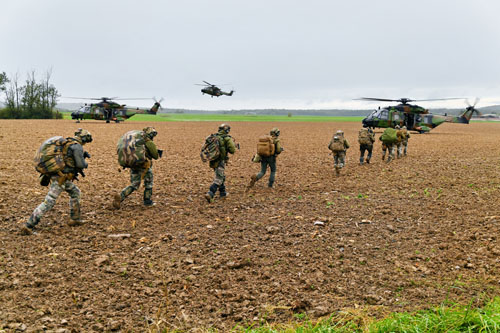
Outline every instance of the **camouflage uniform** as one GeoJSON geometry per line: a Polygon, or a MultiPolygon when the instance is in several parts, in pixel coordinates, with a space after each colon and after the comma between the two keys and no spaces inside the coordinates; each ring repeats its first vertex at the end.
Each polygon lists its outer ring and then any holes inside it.
{"type": "Polygon", "coordinates": [[[25,234],[30,234],[32,229],[39,223],[44,214],[52,209],[55,204],[57,199],[64,190],[70,195],[70,220],[67,225],[74,226],[79,225],[83,223],[81,219],[80,210],[80,190],[73,182],[79,172],[88,167],[88,163],[85,161],[85,157],[91,157],[88,153],[83,151],[83,145],[92,141],[92,136],[88,131],[80,129],[75,134],[75,138],[68,138],[69,146],[65,157],[64,155],[65,166],[61,174],[43,175],[42,181],[46,178],[50,177],[50,188],[43,202],[38,206],[35,209],[26,223],[21,232],[25,234]]]}
{"type": "Polygon", "coordinates": [[[403,141],[403,145],[404,149],[403,156],[407,156],[407,152],[408,140],[410,138],[410,134],[407,130],[406,126],[404,126],[403,129],[403,135],[404,133],[403,141]]]}
{"type": "Polygon", "coordinates": [[[150,126],[143,129],[145,138],[146,156],[147,160],[141,167],[135,168],[131,168],[130,175],[131,184],[123,189],[120,194],[115,195],[113,205],[115,208],[119,208],[122,201],[135,191],[139,189],[142,179],[144,179],[144,189],[143,199],[144,205],[149,206],[155,205],[152,200],[153,182],[154,178],[152,168],[152,159],[158,160],[159,156],[159,153],[153,139],[157,134],[156,130],[150,126]]]}
{"type": "MultiPolygon", "coordinates": [[[[341,168],[342,169],[345,165],[345,159],[347,148],[348,150],[350,146],[348,142],[344,137],[344,135],[343,131],[339,130],[335,133],[337,137],[338,135],[343,142],[344,150],[342,151],[336,151],[338,152],[333,151],[334,163],[335,170],[337,175],[339,174],[341,168]]],[[[331,146],[335,137],[335,135],[331,140],[329,144],[329,148],[331,146]]]]}
{"type": "Polygon", "coordinates": [[[221,148],[220,146],[221,153],[219,158],[213,161],[210,161],[209,165],[214,171],[214,178],[213,182],[205,196],[206,200],[210,203],[213,202],[213,199],[218,190],[222,199],[227,196],[226,188],[225,183],[225,165],[229,158],[227,153],[233,154],[235,153],[236,147],[232,137],[228,134],[230,130],[230,126],[226,124],[221,124],[219,128],[217,135],[221,140],[221,148]]]}
{"type": "Polygon", "coordinates": [[[250,182],[249,187],[253,187],[255,183],[260,179],[266,174],[267,169],[268,165],[271,171],[270,176],[268,182],[268,187],[272,188],[275,180],[276,166],[276,159],[279,154],[283,151],[283,148],[278,137],[280,134],[279,128],[273,128],[270,133],[273,139],[273,144],[275,145],[274,154],[268,157],[260,157],[261,161],[261,171],[257,175],[253,175],[250,182]]]}
{"type": "Polygon", "coordinates": [[[388,142],[384,142],[382,139],[383,136],[381,136],[380,135],[379,140],[382,141],[382,160],[385,160],[385,157],[387,150],[389,154],[387,161],[387,163],[388,163],[395,158],[394,154],[396,153],[394,151],[396,146],[394,143],[388,142]]]}
{"type": "Polygon", "coordinates": [[[404,134],[403,130],[401,130],[399,126],[396,126],[397,132],[397,140],[396,144],[397,150],[397,157],[398,159],[402,157],[402,151],[404,138],[404,134]]]}
{"type": "Polygon", "coordinates": [[[373,148],[373,144],[375,141],[375,135],[372,129],[370,128],[367,129],[369,138],[371,143],[369,144],[361,144],[360,142],[360,165],[362,165],[364,161],[364,157],[365,151],[367,152],[366,163],[370,164],[370,160],[372,155],[373,148]]]}

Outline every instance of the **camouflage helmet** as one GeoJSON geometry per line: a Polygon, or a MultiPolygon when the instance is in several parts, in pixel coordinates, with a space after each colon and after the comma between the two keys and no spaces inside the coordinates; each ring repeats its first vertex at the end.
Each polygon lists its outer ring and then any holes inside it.
{"type": "Polygon", "coordinates": [[[153,139],[157,134],[157,130],[156,132],[155,128],[148,126],[143,129],[143,131],[148,138],[153,139]]]}
{"type": "Polygon", "coordinates": [[[280,131],[279,129],[275,127],[276,128],[274,128],[270,131],[270,135],[275,136],[276,136],[276,137],[280,135],[280,131]]]}
{"type": "Polygon", "coordinates": [[[406,130],[407,128],[408,127],[404,126],[401,128],[406,130]]]}
{"type": "Polygon", "coordinates": [[[84,129],[79,128],[74,134],[77,139],[83,143],[81,144],[92,142],[92,136],[90,132],[84,129]]]}
{"type": "Polygon", "coordinates": [[[401,126],[397,125],[396,124],[395,129],[400,129],[400,127],[401,126]]]}
{"type": "Polygon", "coordinates": [[[230,131],[230,126],[227,124],[224,123],[220,125],[218,129],[220,130],[218,131],[224,131],[227,135],[230,131]]]}
{"type": "Polygon", "coordinates": [[[336,133],[337,136],[344,136],[344,132],[341,130],[337,130],[336,133]]]}

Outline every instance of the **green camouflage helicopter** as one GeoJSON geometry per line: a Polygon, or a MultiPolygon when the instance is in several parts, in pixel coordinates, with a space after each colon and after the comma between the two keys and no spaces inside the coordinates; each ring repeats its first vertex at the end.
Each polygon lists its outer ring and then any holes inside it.
{"type": "Polygon", "coordinates": [[[220,88],[213,84],[206,82],[208,81],[204,81],[203,80],[204,84],[194,84],[196,85],[200,85],[205,87],[201,89],[202,94],[206,94],[211,95],[212,99],[214,96],[218,97],[222,95],[231,96],[233,95],[234,91],[235,90],[231,90],[229,93],[221,90],[220,88]]]}
{"type": "Polygon", "coordinates": [[[100,100],[100,102],[88,105],[86,104],[79,109],[71,113],[72,119],[77,120],[77,123],[84,119],[105,120],[107,124],[111,121],[119,122],[123,121],[137,114],[156,114],[161,107],[161,102],[163,98],[158,101],[153,98],[155,102],[150,109],[128,107],[124,104],[119,104],[111,100],[113,99],[118,100],[139,100],[150,99],[148,98],[109,98],[105,97],[97,98],[86,98],[68,97],[66,98],[100,100]]]}
{"type": "Polygon", "coordinates": [[[363,97],[357,100],[374,101],[399,102],[402,104],[381,108],[380,107],[362,120],[363,127],[374,128],[385,128],[390,127],[394,128],[397,125],[401,126],[406,126],[408,130],[412,130],[421,133],[426,133],[445,122],[468,124],[471,118],[474,113],[480,114],[478,110],[474,109],[479,100],[477,97],[473,105],[466,101],[468,106],[463,113],[458,116],[438,115],[429,113],[429,110],[416,105],[408,104],[409,102],[422,101],[433,101],[442,100],[463,99],[461,98],[427,99],[423,100],[414,100],[407,98],[396,99],[370,98],[363,97]]]}

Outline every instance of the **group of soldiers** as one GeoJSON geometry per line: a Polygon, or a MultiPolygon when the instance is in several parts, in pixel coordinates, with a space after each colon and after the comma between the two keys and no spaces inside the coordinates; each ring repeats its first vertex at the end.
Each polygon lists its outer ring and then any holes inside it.
{"type": "MultiPolygon", "coordinates": [[[[70,215],[69,226],[77,226],[83,224],[80,213],[80,191],[73,181],[79,173],[83,175],[83,170],[87,168],[88,164],[85,159],[90,158],[90,154],[82,149],[85,144],[92,142],[92,135],[88,130],[78,129],[73,138],[67,138],[67,147],[63,148],[65,165],[63,170],[55,174],[41,174],[41,184],[45,186],[50,185],[48,193],[43,201],[33,212],[26,223],[21,227],[21,233],[28,235],[33,233],[35,227],[40,221],[43,215],[54,206],[59,195],[65,190],[70,196],[70,215]]],[[[158,132],[152,127],[147,127],[142,130],[146,158],[144,163],[130,168],[130,184],[119,193],[114,194],[112,205],[115,209],[119,209],[122,203],[130,194],[139,189],[142,180],[144,180],[144,187],[143,202],[146,207],[155,205],[152,199],[153,187],[153,179],[152,160],[156,160],[161,157],[162,151],[158,149],[153,141],[158,132]]],[[[227,197],[225,169],[230,154],[234,154],[237,146],[229,134],[231,127],[227,124],[221,124],[216,135],[219,139],[219,147],[220,153],[216,159],[210,161],[209,166],[214,170],[214,177],[213,181],[204,197],[209,204],[213,202],[218,191],[220,199],[227,197]]],[[[271,169],[267,187],[272,188],[275,181],[277,156],[284,150],[280,141],[280,132],[279,128],[273,128],[268,135],[270,149],[270,154],[255,154],[253,161],[260,162],[261,167],[260,172],[251,176],[247,190],[253,187],[257,181],[264,177],[268,168],[271,169]]],[[[395,143],[382,140],[382,160],[384,160],[387,150],[389,154],[387,163],[394,159],[394,151],[397,150],[397,157],[406,156],[409,134],[405,127],[396,126],[397,139],[395,143]]],[[[346,152],[350,146],[342,130],[338,130],[330,141],[328,147],[333,153],[335,170],[337,175],[345,165],[346,152]]],[[[369,164],[372,155],[375,133],[370,128],[363,128],[359,131],[358,140],[360,147],[360,165],[369,164]],[[364,157],[366,151],[366,161],[364,157]]]]}
{"type": "MultiPolygon", "coordinates": [[[[395,150],[397,153],[397,159],[407,155],[408,139],[410,138],[410,134],[407,130],[406,126],[401,127],[397,124],[394,129],[395,131],[395,140],[390,140],[385,138],[390,136],[384,134],[394,130],[391,128],[386,129],[379,139],[382,143],[382,160],[385,160],[386,153],[388,152],[387,164],[388,163],[395,159],[395,150]]],[[[340,170],[345,166],[345,158],[347,150],[350,146],[342,130],[337,130],[330,142],[328,147],[333,153],[335,171],[337,176],[340,174],[340,170]]],[[[373,148],[375,141],[375,134],[371,128],[361,128],[358,134],[358,142],[360,146],[360,153],[359,164],[362,165],[365,163],[369,164],[372,156],[373,148]],[[366,154],[366,161],[365,158],[365,152],[366,154]]]]}

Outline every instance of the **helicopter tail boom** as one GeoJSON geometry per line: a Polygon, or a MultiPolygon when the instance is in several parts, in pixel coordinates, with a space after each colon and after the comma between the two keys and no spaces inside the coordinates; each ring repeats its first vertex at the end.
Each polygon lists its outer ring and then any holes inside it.
{"type": "Polygon", "coordinates": [[[454,117],[450,117],[445,121],[455,123],[469,124],[470,120],[474,113],[480,114],[479,111],[472,106],[470,106],[466,108],[466,109],[461,115],[454,117]]]}

